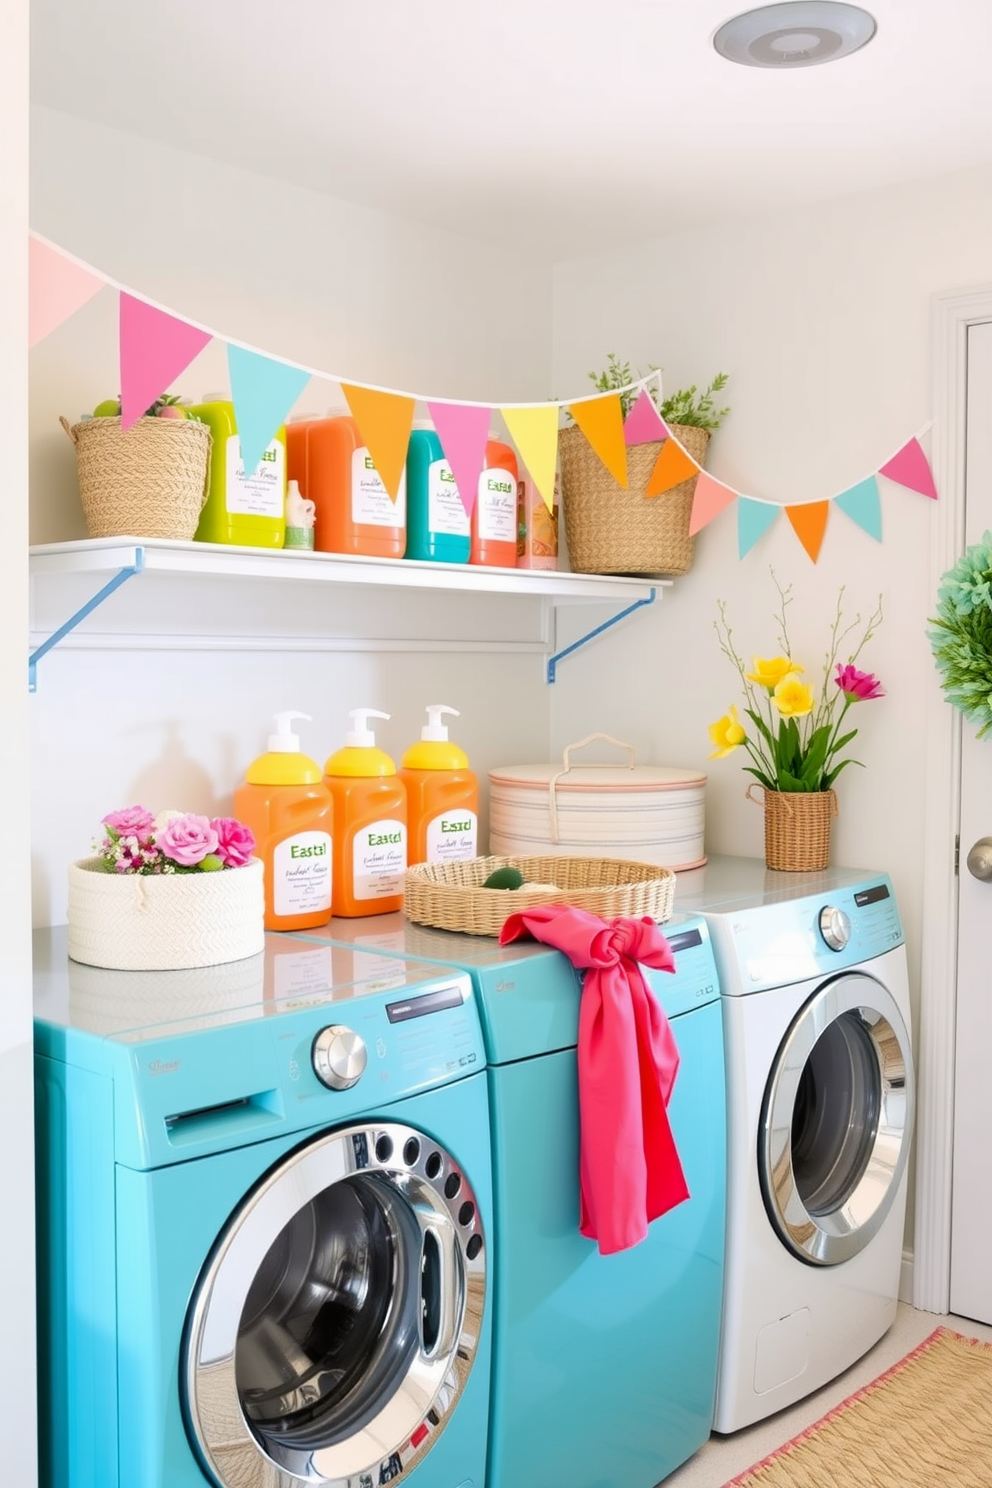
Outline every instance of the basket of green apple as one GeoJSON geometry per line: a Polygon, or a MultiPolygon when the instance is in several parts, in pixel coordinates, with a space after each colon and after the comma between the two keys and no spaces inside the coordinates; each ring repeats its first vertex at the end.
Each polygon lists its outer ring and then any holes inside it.
{"type": "Polygon", "coordinates": [[[86,527],[90,538],[119,536],[192,540],[206,496],[211,442],[210,430],[173,396],[162,396],[129,428],[122,429],[120,399],[98,403],[93,416],[71,426],[64,417],[60,422],[75,446],[78,482],[86,527]]]}

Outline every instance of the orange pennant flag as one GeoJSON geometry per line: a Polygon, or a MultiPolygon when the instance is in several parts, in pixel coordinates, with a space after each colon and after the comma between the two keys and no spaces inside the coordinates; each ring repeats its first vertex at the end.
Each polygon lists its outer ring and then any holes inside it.
{"type": "Polygon", "coordinates": [[[568,411],[585,436],[594,451],[620,486],[624,489],[628,488],[627,455],[622,407],[618,394],[610,394],[602,398],[585,400],[570,405],[568,411]]]}
{"type": "Polygon", "coordinates": [[[739,493],[700,469],[695,487],[688,535],[693,536],[738,498],[739,493]]]}
{"type": "Polygon", "coordinates": [[[393,501],[397,499],[403,478],[416,401],[407,396],[342,383],[342,391],[379,475],[393,501]]]}
{"type": "Polygon", "coordinates": [[[830,503],[829,501],[819,501],[803,505],[785,506],[786,514],[802,545],[813,562],[817,562],[825,533],[830,503]]]}
{"type": "Polygon", "coordinates": [[[683,448],[674,437],[667,437],[662,447],[644,492],[648,497],[661,495],[694,476],[700,471],[700,467],[683,448]]]}

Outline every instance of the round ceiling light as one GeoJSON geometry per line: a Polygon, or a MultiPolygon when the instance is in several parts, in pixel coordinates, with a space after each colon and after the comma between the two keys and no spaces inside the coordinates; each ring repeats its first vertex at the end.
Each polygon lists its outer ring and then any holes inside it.
{"type": "Polygon", "coordinates": [[[719,28],[713,38],[713,45],[720,55],[731,61],[753,67],[786,69],[816,65],[839,59],[863,47],[876,34],[875,18],[859,7],[836,0],[787,0],[787,2],[764,6],[734,17],[719,28]]]}

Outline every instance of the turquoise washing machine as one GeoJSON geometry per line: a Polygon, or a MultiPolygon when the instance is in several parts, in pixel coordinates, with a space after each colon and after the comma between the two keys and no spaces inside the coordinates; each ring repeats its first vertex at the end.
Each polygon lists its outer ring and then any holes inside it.
{"type": "Polygon", "coordinates": [[[651,1488],[695,1452],[709,1436],[714,1413],[724,1262],[726,1129],[723,1041],[719,988],[707,925],[701,917],[677,917],[662,927],[676,954],[676,974],[647,971],[648,980],[672,1023],[681,1062],[668,1112],[692,1197],[650,1225],[647,1240],[631,1250],[605,1257],[579,1233],[579,1146],[576,1048],[581,979],[562,953],[525,941],[501,948],[495,940],[421,928],[396,915],[372,921],[333,921],[325,930],[308,933],[333,939],[344,970],[374,975],[394,955],[433,959],[470,972],[480,1001],[489,1066],[496,1219],[493,1389],[488,1488],[651,1488]]]}
{"type": "Polygon", "coordinates": [[[375,1488],[484,1488],[489,1410],[493,1217],[484,1045],[472,980],[463,972],[395,959],[378,979],[336,984],[331,948],[269,935],[264,954],[228,965],[174,973],[106,972],[66,960],[64,931],[45,931],[35,945],[41,1459],[44,1488],[375,1488]]]}

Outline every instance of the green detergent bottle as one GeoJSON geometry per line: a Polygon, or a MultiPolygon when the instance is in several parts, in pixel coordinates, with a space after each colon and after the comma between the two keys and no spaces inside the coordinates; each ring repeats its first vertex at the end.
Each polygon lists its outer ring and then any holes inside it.
{"type": "Polygon", "coordinates": [[[190,411],[210,428],[212,440],[207,496],[195,534],[197,541],[252,547],[283,548],[285,539],[287,474],[285,427],[277,431],[254,472],[245,475],[233,403],[222,394],[209,394],[190,411]]]}

